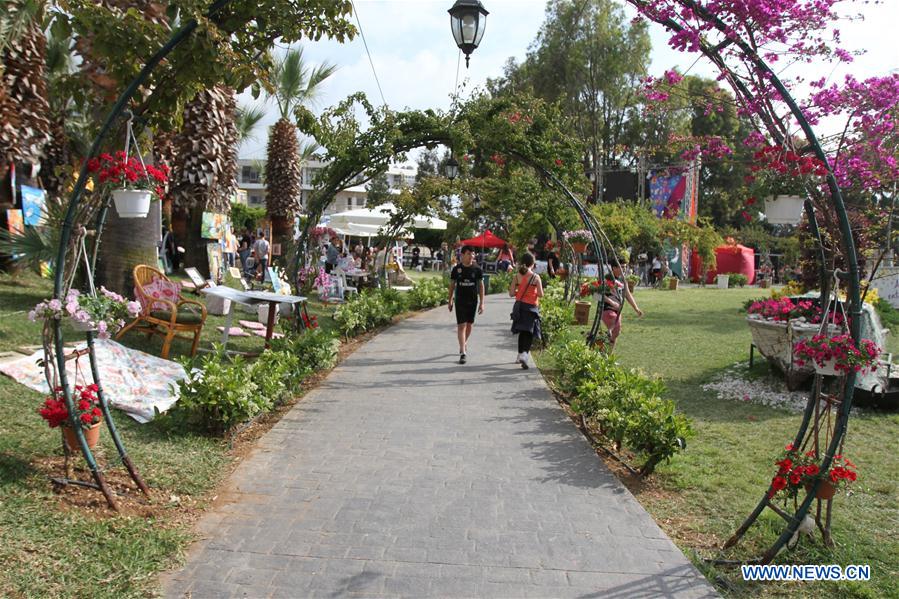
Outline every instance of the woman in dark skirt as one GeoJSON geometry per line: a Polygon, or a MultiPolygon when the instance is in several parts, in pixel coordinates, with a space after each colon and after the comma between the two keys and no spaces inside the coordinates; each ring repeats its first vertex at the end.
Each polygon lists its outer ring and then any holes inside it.
{"type": "Polygon", "coordinates": [[[520,364],[522,369],[528,369],[530,358],[529,354],[534,338],[541,338],[540,325],[539,300],[544,294],[540,277],[533,272],[535,260],[531,253],[526,253],[522,256],[518,271],[509,285],[509,295],[516,299],[512,313],[512,333],[518,333],[518,355],[515,361],[520,364]]]}

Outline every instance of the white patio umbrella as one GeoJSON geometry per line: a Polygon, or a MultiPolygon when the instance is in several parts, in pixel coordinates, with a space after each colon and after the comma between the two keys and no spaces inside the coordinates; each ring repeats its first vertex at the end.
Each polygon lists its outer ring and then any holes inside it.
{"type": "MultiPolygon", "coordinates": [[[[329,226],[335,229],[350,230],[350,225],[361,226],[374,226],[378,228],[385,226],[396,209],[390,202],[370,209],[362,208],[331,214],[329,226]]],[[[412,218],[411,228],[422,228],[440,230],[445,230],[447,226],[446,221],[432,216],[418,215],[412,218]]]]}

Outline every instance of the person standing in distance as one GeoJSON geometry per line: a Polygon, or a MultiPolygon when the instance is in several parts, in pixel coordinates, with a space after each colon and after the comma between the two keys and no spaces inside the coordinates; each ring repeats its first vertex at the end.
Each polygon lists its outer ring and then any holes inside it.
{"type": "Polygon", "coordinates": [[[259,235],[253,246],[253,248],[256,258],[256,264],[259,266],[261,274],[260,280],[265,282],[266,270],[268,265],[270,245],[266,238],[265,232],[263,230],[259,235]]]}
{"type": "Polygon", "coordinates": [[[483,314],[485,291],[483,281],[483,272],[474,262],[474,249],[466,245],[461,251],[461,263],[454,266],[450,274],[449,297],[448,309],[452,312],[455,306],[457,325],[457,334],[460,354],[459,363],[465,365],[467,358],[467,342],[471,335],[476,313],[483,314]]]}

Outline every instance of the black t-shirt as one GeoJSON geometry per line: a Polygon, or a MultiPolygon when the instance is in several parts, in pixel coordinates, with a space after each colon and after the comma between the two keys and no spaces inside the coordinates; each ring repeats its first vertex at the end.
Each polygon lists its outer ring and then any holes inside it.
{"type": "Polygon", "coordinates": [[[483,278],[483,273],[480,267],[473,265],[467,267],[461,264],[457,264],[451,271],[451,280],[454,281],[456,286],[455,291],[457,303],[477,303],[479,292],[478,293],[479,283],[483,278]]]}

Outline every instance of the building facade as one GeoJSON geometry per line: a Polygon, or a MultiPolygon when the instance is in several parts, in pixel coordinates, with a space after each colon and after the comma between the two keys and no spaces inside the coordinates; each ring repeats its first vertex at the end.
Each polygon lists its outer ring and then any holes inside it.
{"type": "MultiPolygon", "coordinates": [[[[244,198],[247,205],[251,207],[264,207],[267,193],[263,180],[265,160],[238,159],[238,202],[244,198]]],[[[366,207],[367,201],[367,192],[365,185],[358,184],[336,193],[334,200],[326,207],[323,216],[354,209],[366,207]]],[[[303,162],[301,170],[302,178],[300,201],[301,209],[305,212],[312,193],[316,188],[314,183],[319,172],[329,163],[316,159],[303,162]]],[[[392,191],[414,186],[417,171],[416,167],[411,165],[391,165],[386,173],[388,186],[392,191]]]]}

